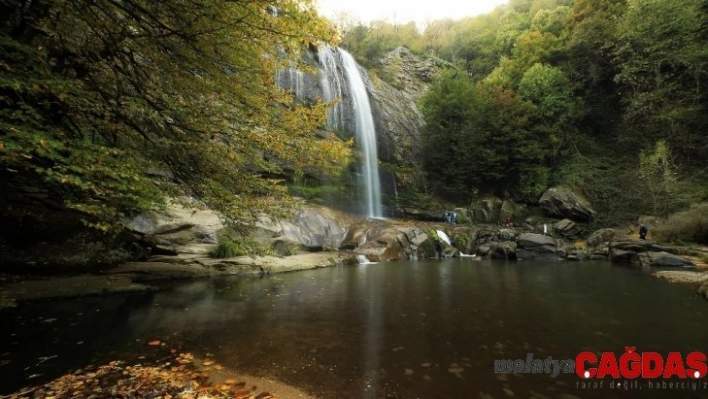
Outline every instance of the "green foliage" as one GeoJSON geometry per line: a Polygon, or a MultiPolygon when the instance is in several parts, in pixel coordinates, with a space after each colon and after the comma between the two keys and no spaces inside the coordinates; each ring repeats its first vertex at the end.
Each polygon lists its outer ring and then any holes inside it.
{"type": "Polygon", "coordinates": [[[708,10],[702,0],[663,1],[659,0],[628,0],[626,11],[617,29],[616,47],[613,53],[618,72],[615,78],[624,94],[623,101],[627,109],[624,115],[624,130],[622,138],[629,144],[641,148],[664,138],[680,161],[694,163],[708,156],[708,139],[703,132],[708,124],[708,93],[704,88],[708,81],[708,71],[705,67],[708,60],[708,49],[705,45],[708,35],[705,25],[708,10]]]}
{"type": "Polygon", "coordinates": [[[581,102],[574,95],[572,86],[563,71],[558,68],[540,64],[535,64],[525,72],[519,84],[518,91],[519,96],[531,102],[536,106],[544,128],[548,133],[553,151],[555,156],[563,156],[568,155],[576,140],[577,134],[576,124],[580,118],[581,102]]]}
{"type": "Polygon", "coordinates": [[[472,244],[472,239],[468,232],[459,232],[454,235],[451,239],[455,246],[457,248],[461,251],[464,252],[470,249],[472,244]]]}
{"type": "Polygon", "coordinates": [[[121,215],[160,205],[163,197],[175,192],[175,185],[147,177],[148,170],[164,170],[175,176],[181,188],[235,219],[249,220],[255,212],[285,201],[286,191],[279,181],[262,177],[281,174],[283,166],[296,171],[309,167],[335,175],[345,169],[349,146],[334,137],[319,140],[313,132],[324,124],[327,109],[324,104],[290,106],[292,98],[274,85],[275,71],[298,60],[299,51],[306,45],[331,39],[331,31],[309,1],[277,1],[233,2],[224,0],[166,1],[161,2],[64,0],[52,2],[2,2],[0,12],[5,17],[0,24],[0,168],[3,178],[28,180],[51,189],[54,199],[86,215],[87,223],[104,230],[114,226],[121,215]],[[270,7],[278,7],[277,17],[270,7]]]}
{"type": "Polygon", "coordinates": [[[236,243],[228,242],[224,242],[218,244],[216,248],[212,251],[211,256],[215,258],[228,258],[247,255],[247,252],[241,246],[236,243]]]}
{"type": "Polygon", "coordinates": [[[695,243],[704,245],[708,244],[708,203],[701,203],[693,206],[690,209],[671,215],[666,222],[654,227],[651,235],[659,241],[672,242],[695,243]]]}
{"type": "MultiPolygon", "coordinates": [[[[514,0],[486,15],[454,21],[430,21],[417,39],[410,37],[401,43],[420,52],[433,53],[461,68],[457,71],[446,71],[432,86],[420,105],[426,121],[423,138],[428,188],[460,204],[476,193],[505,192],[535,196],[551,184],[565,183],[586,194],[600,213],[599,225],[632,220],[639,214],[668,214],[705,198],[706,186],[700,176],[705,174],[708,145],[708,136],[704,134],[708,125],[708,86],[707,7],[704,0],[665,1],[661,0],[514,0]],[[670,150],[667,164],[657,161],[656,151],[660,141],[670,150]]],[[[383,38],[387,26],[371,24],[367,36],[383,38]]],[[[377,48],[379,54],[389,45],[377,48]]]]}
{"type": "Polygon", "coordinates": [[[665,212],[670,208],[669,202],[676,187],[677,181],[675,167],[672,163],[670,150],[665,141],[661,140],[656,143],[655,148],[651,151],[642,150],[639,155],[639,178],[646,184],[647,192],[651,198],[655,215],[665,212]]]}
{"type": "Polygon", "coordinates": [[[452,70],[445,73],[432,85],[420,104],[425,121],[423,136],[424,160],[431,184],[441,193],[452,199],[467,200],[478,193],[498,193],[506,190],[527,194],[535,194],[544,189],[548,174],[547,167],[554,148],[547,144],[553,140],[545,127],[534,123],[539,119],[538,108],[531,103],[518,98],[513,92],[484,83],[474,83],[457,71],[452,70]]]}
{"type": "Polygon", "coordinates": [[[250,234],[249,228],[238,228],[232,226],[226,228],[219,233],[219,244],[211,251],[211,256],[215,258],[226,258],[238,256],[262,256],[275,255],[275,251],[267,244],[250,234]]]}

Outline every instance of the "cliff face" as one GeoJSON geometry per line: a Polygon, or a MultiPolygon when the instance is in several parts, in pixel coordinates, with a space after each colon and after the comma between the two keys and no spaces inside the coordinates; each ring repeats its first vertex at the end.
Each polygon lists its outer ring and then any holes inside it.
{"type": "MultiPolygon", "coordinates": [[[[398,47],[380,60],[380,68],[375,72],[370,72],[359,66],[358,68],[364,82],[371,104],[377,137],[378,156],[381,163],[380,175],[384,192],[393,196],[401,186],[414,186],[424,180],[419,178],[422,169],[420,163],[420,129],[423,123],[422,116],[417,108],[417,103],[433,79],[445,64],[441,61],[430,58],[419,58],[403,47],[398,47]]],[[[281,87],[291,90],[301,102],[314,102],[318,97],[327,100],[333,96],[339,99],[339,105],[330,110],[330,119],[335,118],[338,123],[330,127],[346,138],[355,136],[352,95],[347,84],[343,84],[345,72],[338,54],[341,50],[335,48],[311,49],[305,56],[305,61],[319,70],[320,77],[294,70],[282,71],[278,77],[278,82],[281,87]],[[340,82],[327,81],[322,75],[339,76],[340,82]]]]}
{"type": "Polygon", "coordinates": [[[424,180],[420,178],[422,167],[420,163],[420,129],[423,123],[423,118],[417,108],[417,103],[424,94],[433,79],[445,65],[442,61],[431,58],[419,58],[402,46],[388,53],[381,61],[380,77],[367,74],[367,85],[373,106],[377,133],[379,137],[379,157],[381,161],[394,166],[394,168],[383,168],[383,179],[386,191],[390,192],[391,179],[395,177],[395,184],[399,186],[415,186],[424,180]]]}

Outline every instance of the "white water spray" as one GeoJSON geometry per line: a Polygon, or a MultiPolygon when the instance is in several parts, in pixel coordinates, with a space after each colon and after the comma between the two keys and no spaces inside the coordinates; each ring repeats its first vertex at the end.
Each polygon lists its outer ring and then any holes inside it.
{"type": "Polygon", "coordinates": [[[343,67],[348,81],[353,103],[358,144],[364,156],[363,169],[363,183],[365,184],[367,216],[371,218],[379,218],[383,217],[380,179],[378,169],[377,142],[374,121],[366,88],[356,63],[352,56],[345,51],[340,49],[343,67]]]}

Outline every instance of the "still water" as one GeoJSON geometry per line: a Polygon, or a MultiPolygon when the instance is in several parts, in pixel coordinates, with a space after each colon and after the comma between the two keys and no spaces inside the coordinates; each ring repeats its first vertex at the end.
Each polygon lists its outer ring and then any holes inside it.
{"type": "Polygon", "coordinates": [[[213,353],[218,363],[250,374],[278,379],[322,398],[587,398],[642,397],[708,398],[707,377],[697,386],[674,389],[650,387],[644,382],[628,390],[593,387],[583,389],[576,374],[495,374],[494,360],[507,359],[573,359],[581,351],[622,353],[625,346],[636,346],[638,351],[708,352],[708,303],[691,288],[668,284],[641,271],[612,266],[604,262],[562,263],[503,263],[465,259],[438,261],[396,262],[324,269],[253,278],[205,280],[180,284],[156,293],[41,303],[0,313],[0,394],[89,364],[145,350],[147,341],[159,339],[196,354],[213,353]]]}

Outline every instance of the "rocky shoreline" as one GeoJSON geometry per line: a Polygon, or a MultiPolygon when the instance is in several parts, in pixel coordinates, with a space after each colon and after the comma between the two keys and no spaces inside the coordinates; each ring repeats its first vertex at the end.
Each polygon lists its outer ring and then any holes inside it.
{"type": "MultiPolygon", "coordinates": [[[[446,224],[441,222],[392,219],[362,219],[324,207],[312,206],[302,209],[289,220],[275,220],[262,216],[254,228],[250,239],[258,242],[275,255],[214,258],[211,252],[220,243],[219,234],[225,227],[218,214],[208,210],[192,211],[174,202],[166,211],[146,213],[125,222],[126,227],[139,238],[139,243],[150,248],[152,254],[141,261],[121,262],[111,267],[98,265],[88,269],[63,265],[49,268],[52,262],[46,262],[45,268],[54,270],[53,275],[39,273],[42,250],[35,251],[35,258],[18,268],[23,276],[15,276],[0,267],[0,309],[25,302],[117,293],[141,292],[159,289],[158,282],[171,280],[271,274],[359,263],[359,258],[374,262],[469,256],[492,259],[562,261],[607,260],[615,264],[660,271],[655,275],[669,281],[699,285],[701,295],[708,297],[708,281],[702,280],[708,272],[708,248],[691,248],[665,245],[647,240],[639,240],[618,229],[601,229],[582,239],[566,237],[564,231],[553,225],[546,231],[547,226],[544,222],[504,226],[487,223],[446,224]],[[685,269],[693,269],[690,279],[685,269]]],[[[64,247],[64,253],[81,257],[81,248],[68,245],[64,247]]]]}
{"type": "Polygon", "coordinates": [[[342,264],[345,260],[341,254],[330,252],[300,254],[284,257],[269,256],[263,257],[250,257],[244,256],[225,259],[213,259],[195,256],[156,257],[147,262],[131,262],[123,264],[100,273],[24,278],[19,279],[6,276],[4,281],[0,280],[0,309],[14,306],[18,303],[66,298],[152,291],[160,288],[155,283],[170,280],[271,274],[335,266],[342,264]]]}

